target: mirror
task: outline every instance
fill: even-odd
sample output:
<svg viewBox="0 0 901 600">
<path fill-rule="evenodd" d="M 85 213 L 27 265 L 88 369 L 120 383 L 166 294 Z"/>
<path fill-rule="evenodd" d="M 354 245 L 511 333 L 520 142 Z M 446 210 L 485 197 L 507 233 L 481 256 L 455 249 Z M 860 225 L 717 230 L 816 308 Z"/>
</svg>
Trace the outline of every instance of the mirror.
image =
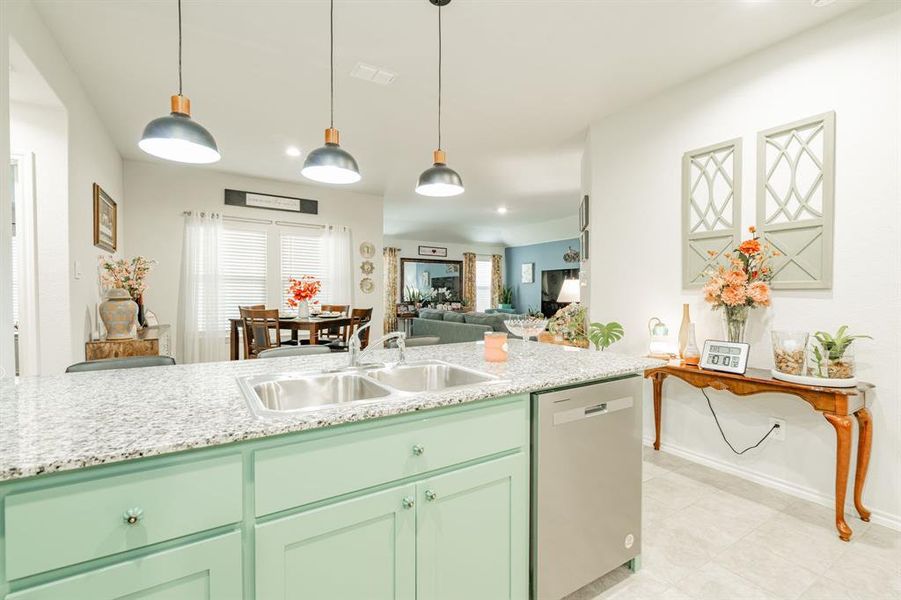
<svg viewBox="0 0 901 600">
<path fill-rule="evenodd" d="M 418 292 L 422 299 L 426 298 L 429 294 L 437 294 L 439 290 L 446 289 L 447 293 L 441 298 L 434 298 L 440 302 L 459 302 L 462 297 L 462 261 L 409 258 L 402 258 L 401 263 L 402 301 L 412 302 L 419 300 L 410 296 Z"/>
</svg>

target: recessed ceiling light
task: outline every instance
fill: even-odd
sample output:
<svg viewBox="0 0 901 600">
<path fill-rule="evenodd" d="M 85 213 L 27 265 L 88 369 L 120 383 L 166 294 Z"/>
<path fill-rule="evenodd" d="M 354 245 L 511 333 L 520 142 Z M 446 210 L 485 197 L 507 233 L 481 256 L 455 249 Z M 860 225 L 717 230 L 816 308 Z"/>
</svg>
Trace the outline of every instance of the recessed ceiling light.
<svg viewBox="0 0 901 600">
<path fill-rule="evenodd" d="M 508 210 L 506 207 L 498 207 L 497 209 L 497 213 L 500 214 L 506 214 Z"/>
<path fill-rule="evenodd" d="M 835 2 L 837 0 L 811 0 L 811 4 L 815 7 L 823 7 L 831 4 Z"/>
<path fill-rule="evenodd" d="M 298 157 L 302 154 L 301 153 L 300 149 L 294 146 L 290 146 L 285 149 L 286 156 L 287 155 L 291 157 Z"/>
</svg>

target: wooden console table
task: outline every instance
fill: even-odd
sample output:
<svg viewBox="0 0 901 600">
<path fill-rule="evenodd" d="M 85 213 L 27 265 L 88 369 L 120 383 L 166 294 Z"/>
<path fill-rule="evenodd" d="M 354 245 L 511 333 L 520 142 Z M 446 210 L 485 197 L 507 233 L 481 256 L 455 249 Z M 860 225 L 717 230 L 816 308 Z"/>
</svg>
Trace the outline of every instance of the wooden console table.
<svg viewBox="0 0 901 600">
<path fill-rule="evenodd" d="M 835 522 L 839 537 L 846 542 L 850 540 L 852 531 L 844 519 L 844 510 L 850 463 L 852 431 L 852 415 L 856 418 L 859 428 L 856 471 L 854 487 L 854 505 L 862 520 L 869 521 L 871 512 L 862 505 L 862 493 L 866 478 L 872 443 L 872 418 L 866 407 L 866 393 L 875 387 L 871 384 L 860 382 L 856 388 L 836 388 L 808 386 L 781 381 L 773 378 L 768 370 L 749 368 L 744 376 L 685 366 L 674 361 L 665 366 L 646 370 L 645 377 L 653 380 L 655 429 L 654 449 L 659 451 L 661 439 L 662 390 L 664 381 L 669 375 L 678 378 L 697 388 L 709 387 L 719 390 L 725 390 L 741 396 L 764 393 L 780 393 L 793 395 L 805 401 L 824 416 L 836 431 Z"/>
<path fill-rule="evenodd" d="M 134 338 L 109 340 L 105 338 L 85 342 L 85 360 L 96 360 L 129 357 L 167 355 L 171 354 L 169 339 L 169 325 L 160 325 L 138 329 Z"/>
</svg>

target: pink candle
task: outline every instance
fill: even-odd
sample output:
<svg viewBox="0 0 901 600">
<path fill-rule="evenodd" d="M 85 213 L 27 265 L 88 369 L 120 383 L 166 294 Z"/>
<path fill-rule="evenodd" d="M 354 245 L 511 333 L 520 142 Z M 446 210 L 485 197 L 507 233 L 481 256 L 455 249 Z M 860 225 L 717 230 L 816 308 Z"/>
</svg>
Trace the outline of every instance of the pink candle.
<svg viewBox="0 0 901 600">
<path fill-rule="evenodd" d="M 503 332 L 486 332 L 484 335 L 484 342 L 485 346 L 484 355 L 486 361 L 493 362 L 503 362 L 507 361 L 508 356 L 507 333 Z"/>
</svg>

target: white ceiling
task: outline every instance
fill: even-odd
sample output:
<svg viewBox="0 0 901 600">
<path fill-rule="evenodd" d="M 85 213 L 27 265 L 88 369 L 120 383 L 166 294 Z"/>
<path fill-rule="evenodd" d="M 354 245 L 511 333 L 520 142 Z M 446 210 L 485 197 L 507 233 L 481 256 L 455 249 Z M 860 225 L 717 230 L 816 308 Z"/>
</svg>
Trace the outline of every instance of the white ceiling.
<svg viewBox="0 0 901 600">
<path fill-rule="evenodd" d="M 364 178 L 350 189 L 385 195 L 385 233 L 413 238 L 467 239 L 488 242 L 503 241 L 511 227 L 539 226 L 546 221 L 576 214 L 582 142 L 589 121 L 827 20 L 861 3 L 848 0 L 815 9 L 809 0 L 455 0 L 444 10 L 444 142 L 450 165 L 462 174 L 467 192 L 451 200 L 418 198 L 412 191 L 418 174 L 429 165 L 435 144 L 436 64 L 436 9 L 425 0 L 337 0 L 336 5 L 336 125 L 342 132 L 342 145 L 356 156 Z M 183 0 L 185 94 L 192 99 L 193 116 L 215 134 L 224 158 L 215 168 L 250 175 L 306 182 L 299 174 L 303 159 L 285 156 L 285 146 L 296 145 L 306 152 L 321 144 L 328 117 L 328 0 Z M 168 98 L 177 89 L 175 0 L 36 0 L 39 10 L 80 77 L 124 157 L 146 160 L 135 144 L 147 120 L 168 112 Z M 395 72 L 398 78 L 386 88 L 348 76 L 359 60 Z M 502 204 L 510 210 L 504 217 L 494 211 Z"/>
</svg>

